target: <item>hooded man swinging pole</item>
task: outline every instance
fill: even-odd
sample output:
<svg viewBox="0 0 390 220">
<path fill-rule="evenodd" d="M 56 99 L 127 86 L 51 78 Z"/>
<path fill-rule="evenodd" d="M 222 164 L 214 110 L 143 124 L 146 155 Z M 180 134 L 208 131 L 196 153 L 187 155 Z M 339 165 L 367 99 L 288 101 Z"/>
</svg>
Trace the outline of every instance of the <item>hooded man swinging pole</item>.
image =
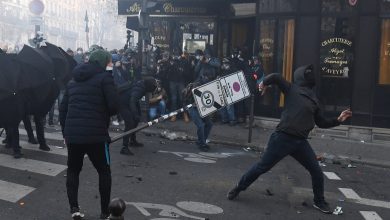
<svg viewBox="0 0 390 220">
<path fill-rule="evenodd" d="M 324 213 L 330 213 L 332 212 L 324 197 L 324 183 L 323 174 L 317 160 L 314 152 L 307 139 L 310 132 L 316 125 L 321 128 L 331 128 L 339 125 L 353 115 L 349 109 L 342 111 L 338 118 L 333 118 L 329 119 L 324 117 L 314 90 L 315 82 L 315 75 L 312 65 L 299 67 L 294 73 L 294 83 L 290 83 L 283 78 L 281 74 L 275 73 L 266 76 L 263 82 L 259 84 L 259 89 L 264 93 L 269 85 L 276 84 L 285 95 L 285 107 L 282 113 L 280 121 L 275 130 L 271 135 L 269 139 L 267 148 L 259 162 L 258 162 L 242 176 L 239 182 L 232 190 L 228 192 L 227 198 L 231 200 L 235 199 L 241 191 L 245 190 L 261 175 L 268 171 L 286 156 L 290 155 L 309 171 L 312 179 L 312 184 L 314 196 L 314 202 L 313 206 Z"/>
</svg>

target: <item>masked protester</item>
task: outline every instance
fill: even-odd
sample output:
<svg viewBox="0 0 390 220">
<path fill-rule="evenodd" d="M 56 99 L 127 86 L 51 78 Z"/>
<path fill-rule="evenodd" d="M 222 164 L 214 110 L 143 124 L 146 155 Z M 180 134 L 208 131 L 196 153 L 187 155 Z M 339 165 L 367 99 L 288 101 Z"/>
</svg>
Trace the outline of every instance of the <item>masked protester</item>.
<svg viewBox="0 0 390 220">
<path fill-rule="evenodd" d="M 208 138 L 212 128 L 213 124 L 210 117 L 208 116 L 202 118 L 199 113 L 197 107 L 198 106 L 194 106 L 187 110 L 188 111 L 190 115 L 192 120 L 196 126 L 197 128 L 197 136 L 198 140 L 196 142 L 197 147 L 198 145 L 199 150 L 206 152 L 210 150 L 210 146 L 208 144 Z M 200 80 L 198 80 L 192 83 L 188 84 L 182 93 L 183 101 L 184 106 L 185 105 L 192 104 L 196 105 L 192 94 L 192 89 L 193 89 L 202 85 L 208 82 L 205 77 L 201 77 Z"/>
<path fill-rule="evenodd" d="M 107 66 L 111 66 L 111 56 L 108 52 L 98 49 L 91 53 L 88 63 L 77 66 L 72 72 L 73 78 L 68 84 L 60 108 L 60 123 L 62 128 L 62 132 L 68 149 L 67 174 L 66 185 L 72 218 L 77 220 L 84 219 L 79 207 L 78 200 L 79 175 L 83 165 L 84 154 L 87 154 L 98 173 L 99 177 L 99 187 L 101 203 L 101 214 L 100 219 L 108 219 L 109 214 L 108 207 L 110 199 L 111 185 L 110 157 L 108 144 L 110 140 L 108 129 L 110 121 L 110 117 L 117 114 L 119 103 L 119 97 L 111 73 L 106 71 Z"/>
<path fill-rule="evenodd" d="M 121 102 L 120 103 L 120 113 L 122 117 L 125 122 L 125 132 L 137 127 L 139 122 L 140 122 L 141 116 L 140 102 L 141 98 L 147 94 L 155 91 L 157 87 L 157 83 L 156 79 L 150 77 L 143 80 L 137 82 L 129 89 L 125 92 L 120 95 Z M 134 155 L 129 149 L 129 145 L 131 147 L 141 147 L 144 145 L 136 140 L 136 134 L 134 133 L 129 136 L 123 137 L 123 146 L 120 153 L 126 155 Z"/>
<path fill-rule="evenodd" d="M 85 57 L 84 52 L 83 54 L 83 49 L 81 48 L 77 48 L 76 53 L 74 56 L 74 60 L 79 64 L 80 64 L 84 63 Z"/>
<path fill-rule="evenodd" d="M 224 124 L 228 124 L 231 126 L 235 126 L 237 123 L 235 115 L 235 110 L 234 105 L 229 105 L 224 107 L 219 110 L 219 114 L 221 118 L 221 122 Z M 233 73 L 237 72 L 237 70 L 234 65 L 232 65 L 231 59 L 227 58 L 224 58 L 222 61 L 220 76 L 226 76 Z"/>
<path fill-rule="evenodd" d="M 190 64 L 184 55 L 184 53 L 181 57 L 178 52 L 174 53 L 173 59 L 171 60 L 172 64 L 172 70 L 168 75 L 171 108 L 169 109 L 172 111 L 179 109 L 182 102 L 182 98 L 181 93 L 184 90 L 185 86 L 185 81 L 187 77 L 187 76 L 190 72 Z M 190 122 L 186 111 L 184 114 L 184 121 L 186 122 Z M 171 121 L 172 122 L 176 121 L 176 116 L 172 116 Z"/>
<path fill-rule="evenodd" d="M 316 156 L 307 139 L 310 132 L 316 125 L 321 128 L 328 128 L 340 125 L 340 123 L 352 116 L 351 110 L 344 110 L 338 118 L 327 119 L 323 116 L 318 99 L 313 88 L 315 85 L 315 76 L 312 65 L 299 67 L 294 73 L 294 83 L 292 84 L 284 79 L 280 74 L 274 73 L 266 76 L 264 80 L 259 87 L 264 93 L 269 85 L 273 84 L 277 85 L 284 94 L 286 98 L 285 107 L 278 125 L 275 132 L 270 137 L 267 148 L 261 159 L 246 173 L 242 177 L 238 184 L 228 193 L 227 198 L 231 200 L 235 199 L 241 191 L 246 190 L 259 176 L 268 171 L 281 160 L 285 157 L 289 155 L 295 159 L 304 167 L 308 170 L 312 178 L 312 183 L 314 195 L 314 207 L 325 213 L 331 213 L 332 211 L 329 206 L 324 197 L 324 183 L 323 174 L 316 158 Z"/>
</svg>

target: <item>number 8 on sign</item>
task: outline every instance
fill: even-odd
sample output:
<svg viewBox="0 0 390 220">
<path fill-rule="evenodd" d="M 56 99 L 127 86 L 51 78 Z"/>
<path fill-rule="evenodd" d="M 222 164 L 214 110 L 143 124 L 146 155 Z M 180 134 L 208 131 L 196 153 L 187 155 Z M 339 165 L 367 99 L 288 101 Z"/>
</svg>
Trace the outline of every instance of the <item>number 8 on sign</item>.
<svg viewBox="0 0 390 220">
<path fill-rule="evenodd" d="M 209 108 L 213 106 L 214 104 L 214 98 L 213 94 L 209 91 L 206 91 L 202 93 L 201 98 L 202 103 L 205 107 Z"/>
</svg>

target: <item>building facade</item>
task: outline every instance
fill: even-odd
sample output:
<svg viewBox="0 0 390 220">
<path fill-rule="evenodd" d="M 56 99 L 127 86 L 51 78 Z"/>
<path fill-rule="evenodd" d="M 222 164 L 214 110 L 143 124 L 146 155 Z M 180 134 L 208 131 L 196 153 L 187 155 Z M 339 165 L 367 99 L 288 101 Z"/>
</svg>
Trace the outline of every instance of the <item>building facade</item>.
<svg viewBox="0 0 390 220">
<path fill-rule="evenodd" d="M 198 44 L 202 46 L 202 40 L 220 57 L 228 56 L 233 48 L 239 47 L 247 58 L 255 54 L 260 57 L 266 73 L 281 72 L 287 80 L 292 81 L 293 70 L 302 65 L 313 64 L 317 75 L 317 92 L 321 102 L 324 106 L 326 115 L 337 115 L 342 109 L 351 108 L 355 116 L 349 121 L 350 125 L 367 127 L 390 128 L 390 99 L 386 98 L 390 96 L 390 0 L 229 0 L 193 1 L 179 0 L 166 1 L 160 0 L 157 5 L 150 9 L 150 29 L 155 43 L 168 50 L 172 51 L 176 48 L 192 47 L 191 44 Z M 284 102 L 284 97 L 277 88 L 273 88 L 264 97 L 256 96 L 255 115 L 264 117 L 279 118 Z M 137 29 L 137 15 L 142 4 L 142 0 L 119 0 L 118 14 L 128 16 L 127 28 Z"/>
<path fill-rule="evenodd" d="M 16 47 L 20 47 L 24 44 L 28 44 L 28 40 L 33 38 L 36 30 L 35 26 L 39 24 L 39 28 L 43 33 L 47 40 L 66 49 L 70 48 L 74 50 L 78 47 L 88 49 L 87 34 L 89 39 L 89 45 L 96 44 L 111 49 L 124 45 L 126 40 L 126 31 L 121 28 L 123 24 L 117 14 L 117 2 L 108 0 L 87 0 L 83 1 L 77 0 L 39 0 L 43 5 L 43 12 L 40 14 L 34 14 L 31 10 L 31 3 L 38 0 L 0 0 L 0 42 L 8 44 L 13 49 Z M 88 32 L 86 32 L 86 20 L 85 22 L 86 11 L 88 14 Z"/>
</svg>

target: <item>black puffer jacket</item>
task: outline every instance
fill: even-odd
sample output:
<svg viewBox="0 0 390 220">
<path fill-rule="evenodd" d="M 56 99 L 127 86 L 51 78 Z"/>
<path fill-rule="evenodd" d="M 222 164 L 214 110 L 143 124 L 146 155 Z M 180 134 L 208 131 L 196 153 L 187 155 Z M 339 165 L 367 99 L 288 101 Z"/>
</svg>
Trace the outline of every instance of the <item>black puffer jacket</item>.
<svg viewBox="0 0 390 220">
<path fill-rule="evenodd" d="M 112 75 L 96 65 L 90 64 L 83 64 L 76 67 L 73 71 L 73 79 L 68 83 L 64 97 L 60 107 L 60 121 L 64 137 L 67 143 L 78 144 L 106 142 L 110 140 L 108 131 L 110 116 L 117 114 L 119 103 L 119 99 Z"/>
<path fill-rule="evenodd" d="M 311 66 L 304 66 L 297 69 L 294 73 L 294 83 L 292 84 L 284 79 L 280 74 L 276 73 L 271 74 L 265 77 L 264 82 L 263 80 L 264 85 L 276 84 L 285 95 L 285 106 L 281 116 L 280 122 L 277 127 L 276 130 L 301 138 L 307 138 L 310 132 L 314 127 L 316 125 L 321 128 L 328 128 L 340 125 L 336 118 L 332 119 L 328 119 L 324 117 L 318 100 L 313 89 L 315 82 L 314 73 Z"/>
<path fill-rule="evenodd" d="M 132 114 L 133 118 L 137 123 L 140 121 L 141 115 L 140 102 L 139 102 L 143 96 L 144 96 L 148 93 L 152 92 L 156 89 L 157 83 L 156 85 L 156 80 L 153 78 L 149 78 L 142 80 L 138 81 L 134 84 L 133 84 L 132 88 L 123 93 L 121 93 L 121 108 L 125 108 L 129 107 L 130 110 Z"/>
</svg>

